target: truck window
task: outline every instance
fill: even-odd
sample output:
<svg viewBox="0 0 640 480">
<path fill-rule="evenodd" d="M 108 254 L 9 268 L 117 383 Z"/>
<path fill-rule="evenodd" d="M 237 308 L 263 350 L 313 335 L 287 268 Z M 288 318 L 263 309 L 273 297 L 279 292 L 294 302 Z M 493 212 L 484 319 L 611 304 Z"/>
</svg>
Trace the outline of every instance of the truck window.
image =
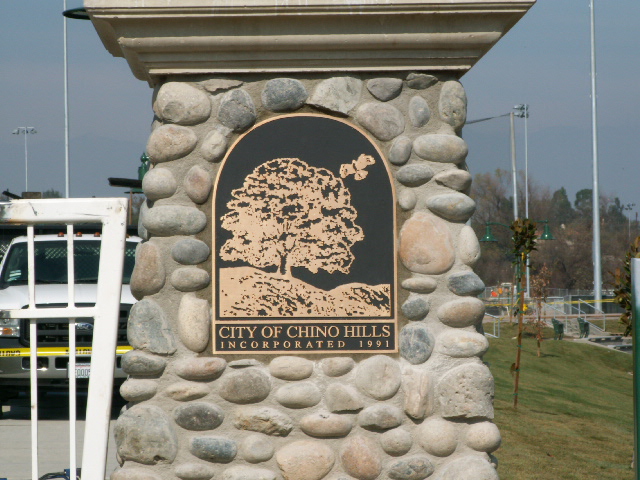
<svg viewBox="0 0 640 480">
<path fill-rule="evenodd" d="M 35 268 L 36 284 L 67 284 L 67 245 L 66 240 L 54 241 L 35 241 Z M 76 283 L 96 283 L 98 278 L 100 244 L 100 240 L 74 241 L 75 277 Z M 28 276 L 27 242 L 14 244 L 8 252 L 1 278 L 2 287 L 27 284 Z M 136 242 L 126 242 L 123 275 L 123 284 L 129 284 L 135 261 Z"/>
</svg>

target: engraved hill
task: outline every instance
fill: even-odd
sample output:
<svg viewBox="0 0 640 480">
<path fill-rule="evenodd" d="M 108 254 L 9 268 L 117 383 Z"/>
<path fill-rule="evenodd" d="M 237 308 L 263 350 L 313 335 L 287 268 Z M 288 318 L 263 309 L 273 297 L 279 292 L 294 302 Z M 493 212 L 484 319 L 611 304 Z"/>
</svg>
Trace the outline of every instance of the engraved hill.
<svg viewBox="0 0 640 480">
<path fill-rule="evenodd" d="M 390 317 L 390 284 L 383 284 L 371 286 L 361 283 L 353 283 L 342 285 L 330 291 L 325 291 L 292 277 L 286 277 L 270 273 L 251 267 L 220 268 L 220 316 L 225 317 L 319 317 Z"/>
</svg>

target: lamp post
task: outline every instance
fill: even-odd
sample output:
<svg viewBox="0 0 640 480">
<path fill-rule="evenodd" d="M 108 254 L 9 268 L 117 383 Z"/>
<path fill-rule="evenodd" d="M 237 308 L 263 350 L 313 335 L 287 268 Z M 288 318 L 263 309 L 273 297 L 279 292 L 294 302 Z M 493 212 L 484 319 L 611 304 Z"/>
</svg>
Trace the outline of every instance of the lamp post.
<svg viewBox="0 0 640 480">
<path fill-rule="evenodd" d="M 631 232 L 630 234 L 631 226 L 631 215 L 629 215 L 628 222 L 628 242 L 631 243 Z M 636 204 L 634 203 L 629 203 L 624 206 L 623 207 L 623 211 L 631 211 Z"/>
<path fill-rule="evenodd" d="M 529 106 L 528 104 L 517 104 L 512 109 L 516 110 L 515 117 L 524 118 L 525 124 L 525 218 L 529 218 L 529 202 L 528 179 L 528 128 Z M 526 262 L 526 296 L 530 298 L 530 269 L 529 260 L 527 257 Z"/>
<path fill-rule="evenodd" d="M 37 130 L 33 127 L 17 127 L 11 134 L 18 135 L 23 134 L 24 136 L 25 165 L 25 192 L 29 191 L 28 188 L 28 152 L 27 141 L 28 135 L 32 135 L 37 133 Z"/>
</svg>

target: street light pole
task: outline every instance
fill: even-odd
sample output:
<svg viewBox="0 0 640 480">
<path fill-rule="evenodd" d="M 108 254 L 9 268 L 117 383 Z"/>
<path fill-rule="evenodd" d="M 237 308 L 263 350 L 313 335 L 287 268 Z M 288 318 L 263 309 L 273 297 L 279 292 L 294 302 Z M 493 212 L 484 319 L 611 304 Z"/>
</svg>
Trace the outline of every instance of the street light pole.
<svg viewBox="0 0 640 480">
<path fill-rule="evenodd" d="M 518 104 L 512 108 L 518 112 L 515 115 L 520 118 L 524 118 L 525 124 L 525 218 L 529 218 L 529 201 L 528 178 L 528 128 L 529 106 L 528 104 Z M 530 270 L 529 257 L 526 260 L 526 296 L 530 299 Z"/>
<path fill-rule="evenodd" d="M 590 0 L 590 18 L 591 48 L 591 89 L 592 111 L 592 143 L 593 165 L 593 189 L 592 193 L 593 227 L 593 244 L 592 251 L 594 276 L 594 304 L 601 308 L 602 292 L 601 253 L 600 238 L 600 213 L 599 196 L 598 173 L 597 121 L 596 73 L 595 31 L 594 0 Z"/>
<path fill-rule="evenodd" d="M 37 132 L 34 127 L 18 127 L 11 133 L 17 135 L 24 134 L 24 140 L 25 162 L 25 192 L 28 192 L 28 155 L 27 138 L 29 134 L 36 134 Z"/>
<path fill-rule="evenodd" d="M 516 157 L 515 128 L 514 127 L 514 113 L 511 111 L 509 115 L 510 119 L 510 137 L 511 151 L 513 186 L 513 202 L 514 220 L 517 220 L 519 217 L 518 210 L 517 187 L 517 180 Z"/>
<path fill-rule="evenodd" d="M 631 226 L 631 216 L 629 213 L 628 224 L 628 242 L 631 243 L 631 232 L 630 234 Z M 624 211 L 628 211 L 630 212 L 636 204 L 634 203 L 629 203 L 622 207 Z"/>
<path fill-rule="evenodd" d="M 70 173 L 69 150 L 69 119 L 68 96 L 68 68 L 67 45 L 67 17 L 63 15 L 63 41 L 64 73 L 63 77 L 64 89 L 64 127 L 65 149 L 65 198 L 70 198 Z M 66 11 L 67 1 L 63 0 L 63 11 Z"/>
</svg>

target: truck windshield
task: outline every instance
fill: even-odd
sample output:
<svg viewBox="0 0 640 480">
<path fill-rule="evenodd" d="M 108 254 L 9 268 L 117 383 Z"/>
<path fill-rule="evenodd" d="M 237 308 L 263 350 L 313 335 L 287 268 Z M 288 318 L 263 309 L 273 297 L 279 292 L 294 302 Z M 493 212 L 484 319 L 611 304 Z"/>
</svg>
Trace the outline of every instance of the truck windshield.
<svg viewBox="0 0 640 480">
<path fill-rule="evenodd" d="M 67 240 L 54 241 L 35 241 L 35 272 L 36 284 L 67 284 Z M 74 241 L 74 259 L 75 283 L 97 283 L 98 276 L 100 248 L 101 242 L 98 240 Z M 28 280 L 28 265 L 27 242 L 15 244 L 9 249 L 0 281 L 4 286 L 27 284 Z M 123 275 L 123 284 L 129 284 L 135 261 L 135 250 L 137 243 L 133 242 L 126 242 Z"/>
</svg>

